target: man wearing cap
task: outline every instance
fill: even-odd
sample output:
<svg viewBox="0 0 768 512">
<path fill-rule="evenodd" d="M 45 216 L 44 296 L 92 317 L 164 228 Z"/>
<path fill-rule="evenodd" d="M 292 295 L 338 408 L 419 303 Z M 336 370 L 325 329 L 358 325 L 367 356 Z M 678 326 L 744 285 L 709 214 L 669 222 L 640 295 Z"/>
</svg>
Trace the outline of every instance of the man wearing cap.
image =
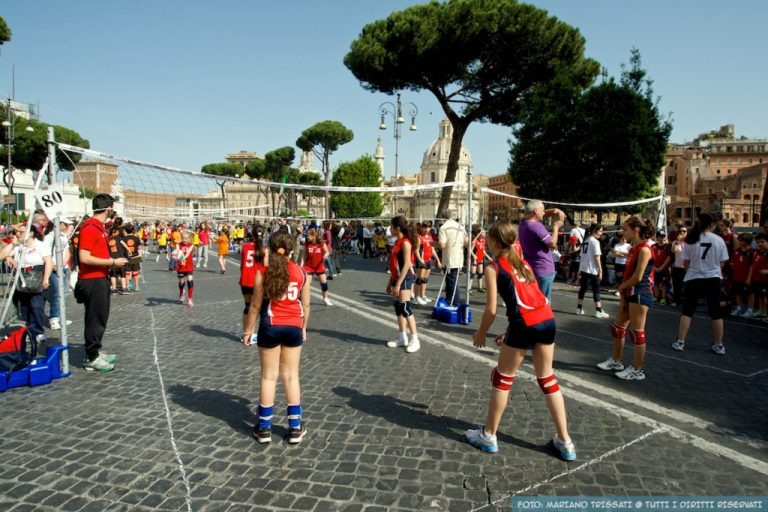
<svg viewBox="0 0 768 512">
<path fill-rule="evenodd" d="M 109 258 L 108 237 L 104 224 L 113 211 L 114 198 L 107 194 L 97 194 L 92 201 L 94 215 L 84 222 L 80 230 L 78 243 L 79 275 L 75 290 L 75 298 L 85 306 L 84 335 L 85 353 L 84 370 L 106 372 L 114 370 L 115 356 L 100 352 L 110 310 L 110 284 L 107 271 L 113 267 L 124 267 L 129 261 L 124 257 Z"/>
</svg>

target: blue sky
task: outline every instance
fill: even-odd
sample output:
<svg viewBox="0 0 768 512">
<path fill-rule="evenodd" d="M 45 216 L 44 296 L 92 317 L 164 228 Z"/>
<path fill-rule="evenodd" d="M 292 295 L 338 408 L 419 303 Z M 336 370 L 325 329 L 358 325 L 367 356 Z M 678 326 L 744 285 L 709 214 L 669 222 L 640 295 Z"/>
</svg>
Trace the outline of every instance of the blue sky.
<svg viewBox="0 0 768 512">
<path fill-rule="evenodd" d="M 354 131 L 355 139 L 332 155 L 332 166 L 373 152 L 380 135 L 387 154 L 386 173 L 394 174 L 394 143 L 392 130 L 378 131 L 378 104 L 391 98 L 364 90 L 342 62 L 344 56 L 364 25 L 420 1 L 327 0 L 266 1 L 231 0 L 131 0 L 115 1 L 5 0 L 1 14 L 13 31 L 13 39 L 0 48 L 0 95 L 7 98 L 11 91 L 11 69 L 16 64 L 16 100 L 39 104 L 42 120 L 76 129 L 98 151 L 196 171 L 206 163 L 223 161 L 226 153 L 247 149 L 261 154 L 281 146 L 293 145 L 302 130 L 324 119 L 339 120 Z M 737 134 L 768 139 L 768 116 L 765 23 L 768 5 L 764 0 L 700 1 L 536 0 L 531 2 L 579 29 L 586 39 L 588 54 L 617 76 L 633 45 L 639 49 L 664 113 L 672 113 L 674 128 L 671 141 L 680 142 L 727 123 L 735 123 Z M 418 104 L 417 133 L 404 130 L 400 145 L 401 173 L 417 172 L 427 146 L 436 138 L 442 112 L 432 94 L 403 92 L 403 99 Z M 507 171 L 509 128 L 485 124 L 471 125 L 464 141 L 472 156 L 475 172 L 493 176 Z"/>
</svg>

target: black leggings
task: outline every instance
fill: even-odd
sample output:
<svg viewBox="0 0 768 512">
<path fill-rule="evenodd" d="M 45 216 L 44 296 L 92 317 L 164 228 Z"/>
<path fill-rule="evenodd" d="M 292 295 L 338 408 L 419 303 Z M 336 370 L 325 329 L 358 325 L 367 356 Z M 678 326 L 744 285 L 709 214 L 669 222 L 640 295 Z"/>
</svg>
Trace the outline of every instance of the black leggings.
<svg viewBox="0 0 768 512">
<path fill-rule="evenodd" d="M 597 275 L 584 272 L 581 272 L 580 284 L 580 288 L 578 292 L 578 298 L 580 301 L 584 298 L 587 288 L 590 283 L 593 292 L 594 300 L 596 303 L 601 301 L 600 286 L 599 280 Z"/>
</svg>

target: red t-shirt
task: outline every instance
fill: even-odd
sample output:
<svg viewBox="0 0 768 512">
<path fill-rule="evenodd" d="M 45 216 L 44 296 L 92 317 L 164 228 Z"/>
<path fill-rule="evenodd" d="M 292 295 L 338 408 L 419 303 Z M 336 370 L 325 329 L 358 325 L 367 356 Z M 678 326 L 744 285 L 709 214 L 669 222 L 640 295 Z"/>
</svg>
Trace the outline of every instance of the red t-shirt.
<svg viewBox="0 0 768 512">
<path fill-rule="evenodd" d="M 422 258 L 426 264 L 432 260 L 432 247 L 433 237 L 429 233 L 425 235 L 420 235 L 420 242 L 421 240 L 420 248 L 422 252 Z"/>
<path fill-rule="evenodd" d="M 653 263 L 655 267 L 661 267 L 667 259 L 669 254 L 667 245 L 658 244 L 651 245 L 651 249 L 653 256 Z"/>
<path fill-rule="evenodd" d="M 92 256 L 105 259 L 109 259 L 108 235 L 102 222 L 94 218 L 89 218 L 83 225 L 80 230 L 78 248 L 89 252 Z M 85 279 L 105 278 L 108 274 L 108 267 L 104 266 L 94 266 L 79 262 L 79 279 L 87 280 Z"/>
<path fill-rule="evenodd" d="M 481 264 L 484 259 L 484 251 L 486 244 L 486 238 L 477 238 L 474 245 L 476 255 L 475 260 L 477 264 Z"/>
<path fill-rule="evenodd" d="M 304 251 L 305 252 L 304 271 L 311 273 L 325 273 L 324 259 L 323 256 L 327 247 L 324 241 L 320 243 L 306 243 Z"/>
<path fill-rule="evenodd" d="M 264 273 L 263 261 L 256 261 L 256 247 L 254 242 L 248 242 L 243 245 L 241 254 L 240 275 L 240 286 L 250 287 L 254 287 L 256 274 L 259 272 Z"/>
<path fill-rule="evenodd" d="M 266 306 L 262 308 L 262 323 L 275 326 L 285 326 L 302 327 L 304 314 L 303 307 L 301 301 L 301 292 L 306 280 L 306 273 L 300 266 L 288 260 L 289 285 L 286 293 L 281 297 L 277 299 L 268 299 Z"/>
<path fill-rule="evenodd" d="M 731 262 L 733 274 L 732 277 L 733 281 L 737 283 L 742 283 L 746 282 L 752 261 L 753 255 L 751 250 L 744 251 L 736 250 L 733 255 Z"/>
<path fill-rule="evenodd" d="M 761 270 L 768 270 L 768 253 L 763 253 L 758 250 L 754 251 L 752 265 L 752 282 L 761 282 L 768 281 L 768 275 L 762 273 Z"/>
<path fill-rule="evenodd" d="M 183 242 L 179 244 L 178 248 L 181 252 L 180 258 L 178 261 L 177 272 L 185 272 L 187 273 L 194 272 L 194 261 L 192 253 L 193 251 L 193 245 L 190 243 L 185 243 Z"/>
</svg>

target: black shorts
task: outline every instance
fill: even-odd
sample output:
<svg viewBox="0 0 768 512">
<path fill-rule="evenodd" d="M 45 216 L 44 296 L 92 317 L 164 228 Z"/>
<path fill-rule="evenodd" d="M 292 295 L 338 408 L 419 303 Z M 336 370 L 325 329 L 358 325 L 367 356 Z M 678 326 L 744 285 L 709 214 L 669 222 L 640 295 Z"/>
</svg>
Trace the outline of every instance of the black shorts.
<svg viewBox="0 0 768 512">
<path fill-rule="evenodd" d="M 763 298 L 768 297 L 768 281 L 753 281 L 750 286 L 750 291 L 754 294 L 756 298 Z"/>
<path fill-rule="evenodd" d="M 134 263 L 136 264 L 132 264 L 126 265 L 126 267 L 125 268 L 127 272 L 140 272 L 142 266 L 138 263 Z"/>
<path fill-rule="evenodd" d="M 257 346 L 263 348 L 274 348 L 278 346 L 291 347 L 300 347 L 303 343 L 303 333 L 301 327 L 289 326 L 276 326 L 260 323 L 258 331 L 258 335 Z"/>
<path fill-rule="evenodd" d="M 109 277 L 113 278 L 121 278 L 125 277 L 125 268 L 123 267 L 112 267 L 109 271 Z"/>
<path fill-rule="evenodd" d="M 550 344 L 554 343 L 556 334 L 556 324 L 554 318 L 531 326 L 526 326 L 521 320 L 511 321 L 508 327 L 506 336 L 504 340 L 504 344 L 514 348 L 530 350 L 537 344 Z"/>
<path fill-rule="evenodd" d="M 719 278 L 708 278 L 704 279 L 693 279 L 685 282 L 684 287 L 684 291 L 682 315 L 692 317 L 696 309 L 698 298 L 705 298 L 710 317 L 714 320 L 723 318 L 723 311 L 720 305 L 722 280 Z"/>
<path fill-rule="evenodd" d="M 400 289 L 401 290 L 410 290 L 413 286 L 415 282 L 415 277 L 410 275 L 404 279 L 401 284 Z M 396 280 L 392 279 L 390 281 L 390 285 L 394 288 L 396 284 Z"/>
<path fill-rule="evenodd" d="M 180 279 L 190 276 L 190 277 L 193 276 L 194 271 L 190 271 L 186 272 L 177 272 L 177 277 Z"/>
<path fill-rule="evenodd" d="M 417 260 L 416 259 L 414 266 L 415 269 L 424 269 L 431 270 L 431 261 L 425 261 L 423 265 Z"/>
<path fill-rule="evenodd" d="M 241 289 L 241 293 L 243 296 L 248 295 L 253 295 L 254 289 L 254 287 L 250 286 L 245 286 L 241 285 L 240 287 Z"/>
<path fill-rule="evenodd" d="M 626 264 L 624 264 L 614 263 L 614 269 L 615 273 L 619 274 L 623 274 L 625 270 L 626 266 Z"/>
</svg>

